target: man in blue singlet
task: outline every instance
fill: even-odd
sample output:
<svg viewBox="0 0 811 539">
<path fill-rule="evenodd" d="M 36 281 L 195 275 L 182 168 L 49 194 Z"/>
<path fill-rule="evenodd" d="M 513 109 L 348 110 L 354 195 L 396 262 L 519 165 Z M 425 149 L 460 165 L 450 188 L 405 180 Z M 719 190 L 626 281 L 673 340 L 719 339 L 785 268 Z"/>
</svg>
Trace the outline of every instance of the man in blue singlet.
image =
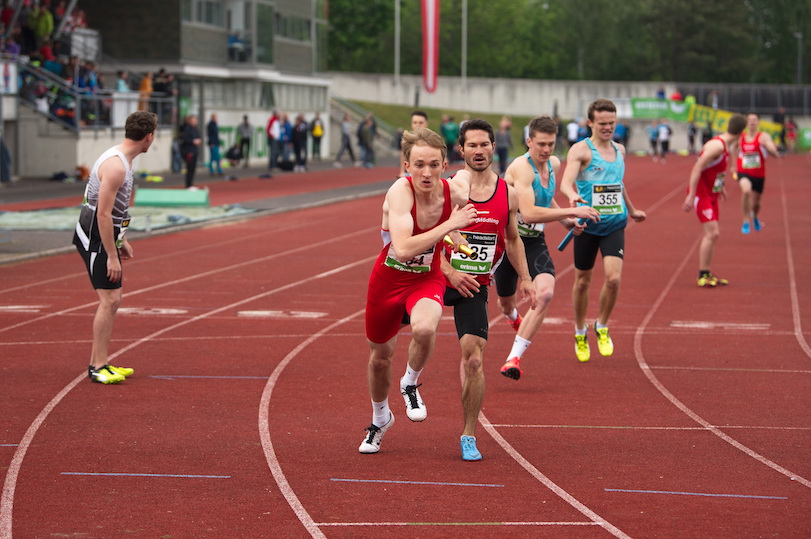
<svg viewBox="0 0 811 539">
<path fill-rule="evenodd" d="M 555 269 L 544 238 L 544 223 L 558 221 L 568 228 L 576 227 L 575 234 L 579 234 L 586 225 L 577 223 L 576 218 L 598 220 L 600 215 L 593 208 L 586 206 L 560 208 L 554 199 L 555 178 L 560 166 L 560 160 L 553 155 L 557 132 L 557 122 L 548 115 L 533 119 L 529 124 L 526 142 L 529 150 L 510 164 L 505 177 L 506 182 L 516 189 L 519 211 L 517 218 L 518 230 L 525 248 L 530 276 L 538 301 L 537 308 L 529 310 L 523 319 L 516 308 L 516 295 L 518 276 L 509 259 L 504 260 L 495 273 L 500 308 L 517 333 L 512 348 L 500 370 L 501 374 L 517 381 L 521 374 L 520 361 L 542 323 L 554 293 Z"/>
<path fill-rule="evenodd" d="M 566 196 L 572 208 L 582 203 L 591 206 L 600 213 L 601 221 L 592 224 L 580 235 L 574 238 L 575 283 L 573 289 L 573 301 L 575 313 L 575 352 L 579 361 L 586 362 L 591 358 L 587 335 L 586 317 L 591 279 L 598 249 L 603 257 L 605 280 L 600 293 L 598 317 L 594 325 L 600 355 L 612 356 L 614 347 L 607 328 L 608 320 L 618 297 L 624 253 L 624 232 L 629 216 L 637 222 L 645 221 L 646 213 L 634 207 L 623 182 L 625 147 L 612 141 L 617 116 L 615 104 L 608 99 L 597 99 L 588 108 L 588 123 L 592 130 L 592 136 L 573 145 L 567 157 L 567 164 L 561 184 L 561 193 Z"/>
</svg>

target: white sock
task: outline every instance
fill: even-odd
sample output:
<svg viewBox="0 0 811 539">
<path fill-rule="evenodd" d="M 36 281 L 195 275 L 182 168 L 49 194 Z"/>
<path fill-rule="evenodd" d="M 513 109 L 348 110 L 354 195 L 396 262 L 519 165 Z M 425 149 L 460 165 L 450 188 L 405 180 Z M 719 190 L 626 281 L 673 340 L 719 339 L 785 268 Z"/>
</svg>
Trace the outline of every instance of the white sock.
<svg viewBox="0 0 811 539">
<path fill-rule="evenodd" d="M 607 327 L 607 325 L 600 324 L 598 321 L 595 321 L 595 329 L 603 329 Z"/>
<path fill-rule="evenodd" d="M 412 369 L 407 363 L 406 373 L 400 380 L 400 388 L 403 389 L 407 386 L 412 385 L 416 385 L 420 374 L 422 370 L 417 371 Z"/>
<path fill-rule="evenodd" d="M 516 357 L 520 359 L 531 343 L 531 341 L 525 339 L 520 337 L 521 336 L 516 336 L 510 352 L 508 356 L 508 360 L 512 358 Z"/>
<path fill-rule="evenodd" d="M 576 335 L 586 335 L 587 333 L 587 325 L 586 327 L 581 328 L 577 328 L 576 326 Z"/>
<path fill-rule="evenodd" d="M 511 313 L 505 315 L 508 320 L 512 322 L 513 322 L 518 319 L 519 314 L 518 309 L 514 307 Z"/>
<path fill-rule="evenodd" d="M 380 427 L 386 424 L 390 419 L 391 414 L 389 408 L 388 397 L 384 401 L 380 402 L 376 402 L 372 401 L 373 412 L 373 416 L 372 423 L 377 426 Z"/>
</svg>

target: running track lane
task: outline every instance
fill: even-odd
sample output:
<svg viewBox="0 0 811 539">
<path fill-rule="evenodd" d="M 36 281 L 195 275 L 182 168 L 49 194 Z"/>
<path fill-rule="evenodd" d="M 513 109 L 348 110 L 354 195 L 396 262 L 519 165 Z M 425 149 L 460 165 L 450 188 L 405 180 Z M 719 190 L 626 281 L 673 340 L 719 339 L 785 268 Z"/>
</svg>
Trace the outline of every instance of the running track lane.
<svg viewBox="0 0 811 539">
<path fill-rule="evenodd" d="M 82 383 L 49 416 L 24 463 L 15 506 L 15 533 L 24 535 L 25 523 L 43 514 L 34 507 L 36 484 L 59 485 L 76 496 L 100 496 L 150 515 L 154 524 L 201 535 L 227 525 L 246 530 L 270 519 L 278 529 L 305 534 L 289 509 L 267 515 L 254 509 L 259 491 L 283 505 L 267 472 L 254 467 L 255 411 L 259 387 L 242 396 L 255 369 L 267 377 L 270 367 L 312 337 L 312 326 L 323 328 L 356 312 L 343 304 L 361 302 L 368 268 L 347 271 L 339 287 L 317 282 L 256 300 L 271 309 L 329 304 L 329 321 L 255 321 L 250 332 L 238 317 L 212 314 L 142 344 L 132 362 L 142 369 L 126 386 L 106 388 Z M 629 235 L 638 246 L 669 244 L 670 250 L 636 248 L 626 267 L 625 283 L 612 330 L 619 354 L 578 366 L 571 357 L 570 326 L 546 326 L 529 370 L 518 384 L 493 374 L 497 358 L 509 346 L 510 332 L 494 325 L 490 346 L 486 418 L 518 454 L 630 536 L 642 536 L 657 528 L 662 536 L 691 529 L 746 536 L 740 530 L 804 531 L 803 492 L 762 492 L 765 486 L 783 489 L 783 477 L 716 439 L 663 399 L 635 365 L 632 338 L 684 257 L 692 266 L 694 235 L 672 226 L 654 227 L 652 222 L 630 228 Z M 445 381 L 458 379 L 455 336 L 443 335 L 424 379 L 431 418 L 424 425 L 409 424 L 393 397 L 398 422 L 384 441 L 384 453 L 370 457 L 354 454 L 369 416 L 363 373 L 366 353 L 359 316 L 304 347 L 280 374 L 269 406 L 270 436 L 290 486 L 326 535 L 333 537 L 368 532 L 397 535 L 405 522 L 435 522 L 420 529 L 425 536 L 446 535 L 448 522 L 507 523 L 466 528 L 470 533 L 589 537 L 606 535 L 523 472 L 481 429 L 478 436 L 486 461 L 475 464 L 458 462 L 458 397 Z M 800 460 L 783 448 L 803 439 L 793 428 L 808 424 L 808 418 L 785 413 L 776 384 L 807 402 L 807 387 L 785 387 L 808 379 L 801 371 L 786 382 L 779 372 L 752 372 L 759 383 L 746 389 L 754 410 L 725 404 L 729 394 L 737 397 L 740 371 L 751 361 L 759 369 L 773 343 L 761 344 L 763 359 L 754 353 L 761 339 L 746 340 L 747 357 L 735 358 L 735 373 L 722 372 L 696 399 L 694 390 L 707 382 L 707 372 L 673 363 L 716 361 L 717 333 L 654 320 L 669 309 L 704 300 L 693 286 L 693 271 L 685 271 L 672 306 L 664 302 L 644 331 L 645 359 L 658 358 L 670 388 L 700 411 L 754 422 L 734 429 L 764 447 L 774 446 L 788 468 Z M 184 233 L 182 264 L 171 262 L 171 241 L 159 244 L 166 252 L 158 277 L 128 273 L 129 290 L 186 278 L 223 257 L 233 264 L 247 263 L 201 290 L 200 283 L 135 295 L 124 304 L 145 307 L 180 305 L 196 315 L 231 304 L 228 287 L 239 281 L 244 299 L 273 289 L 274 271 L 253 275 L 243 248 L 211 255 L 191 246 L 200 244 L 194 233 Z M 108 479 L 57 475 L 52 447 L 59 447 L 71 462 L 94 468 L 96 460 L 133 463 L 131 468 L 154 468 L 156 461 L 191 476 L 202 463 L 244 472 L 239 489 L 222 485 L 240 475 L 203 487 L 178 478 L 124 478 L 116 485 Z M 53 350 L 85 355 L 88 342 L 59 344 L 85 334 L 91 310 L 53 318 L 68 325 L 66 332 L 54 324 L 31 338 L 58 342 L 25 348 L 51 349 L 38 360 L 54 371 Z M 149 379 L 139 373 L 167 364 L 160 357 L 172 357 L 173 374 L 201 368 L 214 377 L 237 367 L 245 378 L 194 380 L 168 392 L 157 384 L 184 380 Z M 185 317 L 120 317 L 115 336 L 132 343 Z M 631 184 L 637 206 L 651 207 L 687 177 L 679 170 L 678 177 Z M 742 286 L 724 289 L 748 294 L 745 301 L 729 310 L 735 313 L 749 303 L 775 305 L 774 317 L 782 316 L 773 293 L 786 279 L 770 281 L 752 267 L 750 279 L 764 282 L 759 299 Z M 127 419 L 127 430 L 110 433 L 87 418 L 87 401 Z M 90 525 L 88 512 L 67 506 L 51 513 L 55 531 Z M 364 246 L 348 239 L 337 246 L 345 259 L 376 251 L 375 221 Z M 569 277 L 562 277 L 550 316 L 570 320 Z M 675 212 L 661 220 L 698 229 L 693 217 Z M 686 334 L 692 349 L 711 349 L 710 357 L 673 349 L 672 341 L 684 342 Z M 296 268 L 284 265 L 301 277 L 317 274 L 311 257 Z M 71 288 L 54 281 L 52 291 L 36 291 L 37 299 L 51 299 Z M 223 235 L 213 240 L 240 236 L 238 225 L 201 231 Z M 73 363 L 58 366 L 54 382 L 70 380 Z M 109 447 L 111 455 L 88 460 L 86 447 Z M 39 401 L 28 416 L 39 414 L 46 391 L 41 387 L 28 396 Z M 191 507 L 198 518 L 180 523 L 172 514 Z M 246 503 L 237 519 L 222 501 Z M 72 283 L 77 297 L 85 297 L 83 274 Z M 723 331 L 726 340 L 749 339 L 737 329 Z M 249 428 L 239 412 L 253 408 L 253 428 Z M 762 338 L 783 341 L 777 328 L 766 331 Z M 745 264 L 735 264 L 738 280 L 747 278 Z M 93 398 L 114 392 L 115 401 L 93 402 Z M 694 513 L 701 517 L 685 528 L 684 516 Z M 363 523 L 390 522 L 390 526 L 363 527 Z M 82 303 L 66 296 L 63 308 Z M 768 249 L 774 242 L 767 239 L 755 248 Z M 452 325 L 445 320 L 441 329 L 450 334 Z M 791 328 L 790 308 L 783 324 Z M 377 203 L 366 213 L 376 218 Z M 353 216 L 365 215 L 351 204 Z M 325 447 L 332 465 L 324 465 Z M 780 220 L 771 214 L 769 228 Z M 558 255 L 559 268 L 569 260 Z M 739 245 L 729 234 L 730 247 Z"/>
</svg>

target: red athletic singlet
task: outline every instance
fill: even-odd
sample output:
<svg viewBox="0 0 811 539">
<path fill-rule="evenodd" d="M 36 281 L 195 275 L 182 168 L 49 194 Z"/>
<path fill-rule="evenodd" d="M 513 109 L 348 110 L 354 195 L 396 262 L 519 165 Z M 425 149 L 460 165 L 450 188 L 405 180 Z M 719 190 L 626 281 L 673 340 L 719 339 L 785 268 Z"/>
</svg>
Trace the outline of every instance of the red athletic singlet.
<svg viewBox="0 0 811 539">
<path fill-rule="evenodd" d="M 740 150 L 737 162 L 737 171 L 748 176 L 756 178 L 765 178 L 765 167 L 766 151 L 765 147 L 761 145 L 760 140 L 761 133 L 759 131 L 755 136 L 753 140 L 749 141 L 746 140 L 746 132 L 741 136 L 740 143 Z"/>
</svg>

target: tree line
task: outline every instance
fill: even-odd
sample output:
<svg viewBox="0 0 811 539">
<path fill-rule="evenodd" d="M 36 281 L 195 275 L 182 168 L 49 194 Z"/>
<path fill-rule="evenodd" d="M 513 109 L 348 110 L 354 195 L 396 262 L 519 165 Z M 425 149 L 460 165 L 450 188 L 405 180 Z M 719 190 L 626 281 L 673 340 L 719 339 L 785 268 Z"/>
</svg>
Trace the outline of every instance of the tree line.
<svg viewBox="0 0 811 539">
<path fill-rule="evenodd" d="M 474 77 L 581 80 L 771 83 L 797 84 L 799 44 L 802 50 L 802 83 L 811 79 L 811 0 L 573 0 L 468 0 L 467 51 L 467 76 Z M 329 0 L 328 70 L 392 74 L 394 70 L 395 1 L 401 5 L 401 74 L 422 73 L 422 36 L 420 0 Z M 461 75 L 463 0 L 440 0 L 440 76 Z"/>
</svg>

